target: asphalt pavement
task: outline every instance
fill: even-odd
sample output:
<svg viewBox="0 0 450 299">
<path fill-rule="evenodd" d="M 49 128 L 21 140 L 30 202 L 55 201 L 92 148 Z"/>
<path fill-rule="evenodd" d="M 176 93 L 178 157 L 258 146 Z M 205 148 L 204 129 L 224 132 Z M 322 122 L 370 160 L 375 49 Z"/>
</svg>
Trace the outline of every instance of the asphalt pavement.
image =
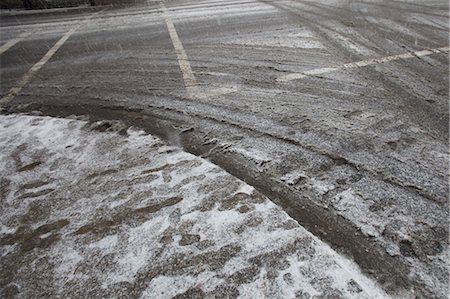
<svg viewBox="0 0 450 299">
<path fill-rule="evenodd" d="M 0 278 L 0 297 L 5 298 L 54 298 L 63 297 L 86 298 L 221 298 L 316 298 L 331 297 L 381 299 L 389 297 L 373 279 L 361 273 L 357 265 L 347 257 L 341 255 L 307 231 L 270 200 L 250 186 L 206 160 L 183 151 L 179 147 L 171 146 L 137 128 L 129 128 L 119 121 L 101 121 L 92 123 L 82 120 L 11 114 L 0 116 L 0 149 L 3 155 L 0 164 L 1 216 L 0 259 L 2 267 Z"/>
<path fill-rule="evenodd" d="M 361 1 L 339 0 L 304 1 L 149 1 L 127 6 L 104 6 L 44 11 L 2 11 L 0 21 L 0 105 L 5 113 L 38 111 L 51 116 L 88 115 L 92 120 L 119 119 L 128 124 L 138 126 L 194 154 L 205 157 L 266 195 L 311 232 L 338 250 L 350 256 L 391 294 L 410 292 L 410 296 L 445 298 L 448 285 L 448 101 L 449 5 L 447 1 Z"/>
</svg>

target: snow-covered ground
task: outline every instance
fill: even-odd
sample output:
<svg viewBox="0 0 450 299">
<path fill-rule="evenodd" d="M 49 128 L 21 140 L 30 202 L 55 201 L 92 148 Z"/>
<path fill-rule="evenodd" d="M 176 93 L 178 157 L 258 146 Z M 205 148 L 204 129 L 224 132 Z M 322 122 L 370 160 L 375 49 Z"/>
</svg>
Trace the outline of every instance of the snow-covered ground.
<svg viewBox="0 0 450 299">
<path fill-rule="evenodd" d="M 248 185 L 205 160 L 164 144 L 157 138 L 115 122 L 88 123 L 82 120 L 19 115 L 0 116 L 0 242 L 1 268 L 0 285 L 3 298 L 17 294 L 20 298 L 41 297 L 58 297 L 95 298 L 99 297 L 190 298 L 382 298 L 388 297 L 373 281 L 362 274 L 353 262 L 337 253 L 307 231 L 272 202 Z"/>
</svg>

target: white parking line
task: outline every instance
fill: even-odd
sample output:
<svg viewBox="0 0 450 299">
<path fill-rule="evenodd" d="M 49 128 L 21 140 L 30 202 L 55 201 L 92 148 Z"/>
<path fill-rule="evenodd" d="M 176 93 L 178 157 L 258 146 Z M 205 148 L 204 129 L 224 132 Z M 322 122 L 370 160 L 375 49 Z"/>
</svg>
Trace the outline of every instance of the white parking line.
<svg viewBox="0 0 450 299">
<path fill-rule="evenodd" d="M 86 22 L 96 15 L 103 11 L 100 11 L 90 15 L 80 22 L 70 30 L 60 39 L 56 43 L 36 64 L 32 66 L 32 67 L 21 79 L 17 84 L 17 86 L 10 89 L 9 93 L 7 95 L 0 99 L 0 107 L 5 104 L 9 102 L 17 95 L 18 95 L 23 88 L 35 74 L 38 71 L 44 66 L 63 44 L 68 40 L 70 36 Z"/>
<path fill-rule="evenodd" d="M 19 35 L 18 37 L 11 40 L 7 42 L 3 45 L 0 48 L 0 55 L 24 39 L 29 36 L 34 32 L 32 31 L 28 32 L 26 32 Z"/>
<path fill-rule="evenodd" d="M 449 53 L 450 47 L 436 48 L 438 49 L 423 50 L 415 52 L 396 55 L 375 59 L 372 59 L 355 62 L 344 64 L 340 66 L 334 67 L 320 68 L 307 71 L 300 73 L 293 73 L 286 75 L 281 76 L 276 79 L 276 81 L 281 82 L 286 82 L 294 80 L 302 79 L 306 77 L 311 76 L 320 75 L 344 69 L 349 69 L 362 67 L 384 63 L 397 60 L 414 58 L 415 57 L 422 57 L 438 53 Z"/>
<path fill-rule="evenodd" d="M 161 8 L 163 17 L 169 32 L 169 34 L 173 44 L 177 58 L 179 66 L 181 70 L 188 98 L 192 99 L 198 94 L 197 83 L 191 67 L 186 53 L 172 21 L 170 17 L 170 14 L 163 1 L 162 0 L 160 4 Z"/>
</svg>

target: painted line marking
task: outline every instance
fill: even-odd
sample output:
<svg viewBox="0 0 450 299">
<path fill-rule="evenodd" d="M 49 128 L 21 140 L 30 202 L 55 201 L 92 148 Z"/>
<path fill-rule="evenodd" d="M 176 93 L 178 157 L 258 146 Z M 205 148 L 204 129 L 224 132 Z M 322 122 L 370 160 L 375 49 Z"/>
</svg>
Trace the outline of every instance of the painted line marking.
<svg viewBox="0 0 450 299">
<path fill-rule="evenodd" d="M 20 42 L 27 37 L 31 35 L 31 34 L 35 32 L 33 31 L 29 32 L 26 32 L 19 35 L 18 37 L 8 41 L 4 45 L 0 47 L 0 55 L 15 45 Z"/>
<path fill-rule="evenodd" d="M 169 32 L 170 37 L 176 54 L 179 66 L 181 70 L 184 82 L 185 87 L 187 92 L 187 97 L 191 99 L 199 94 L 197 86 L 197 82 L 194 75 L 187 56 L 181 41 L 178 35 L 174 25 L 170 17 L 170 14 L 163 1 L 161 1 L 160 5 L 162 12 L 163 17 Z"/>
<path fill-rule="evenodd" d="M 422 57 L 434 54 L 444 53 L 448 53 L 450 51 L 450 47 L 443 47 L 441 48 L 433 49 L 417 51 L 418 52 L 400 54 L 376 59 L 370 59 L 356 62 L 348 63 L 336 67 L 332 67 L 320 68 L 307 71 L 300 73 L 293 73 L 281 76 L 276 79 L 277 82 L 285 82 L 302 79 L 309 76 L 313 76 L 320 75 L 344 69 L 349 69 L 362 67 L 384 63 L 397 60 L 408 59 L 416 57 Z"/>
<path fill-rule="evenodd" d="M 237 88 L 235 87 L 218 87 L 220 88 L 216 88 L 206 91 L 202 91 L 202 93 L 197 93 L 195 96 L 196 99 L 206 99 L 210 97 L 215 97 L 224 95 L 232 93 L 237 91 Z"/>
<path fill-rule="evenodd" d="M 0 106 L 12 101 L 14 97 L 20 93 L 21 91 L 34 75 L 37 72 L 45 65 L 64 43 L 69 39 L 71 35 L 85 23 L 93 17 L 98 14 L 102 12 L 103 10 L 91 15 L 87 17 L 67 32 L 64 36 L 60 38 L 50 50 L 34 65 L 32 67 L 21 79 L 18 83 L 16 87 L 11 88 L 7 95 L 0 99 Z"/>
</svg>

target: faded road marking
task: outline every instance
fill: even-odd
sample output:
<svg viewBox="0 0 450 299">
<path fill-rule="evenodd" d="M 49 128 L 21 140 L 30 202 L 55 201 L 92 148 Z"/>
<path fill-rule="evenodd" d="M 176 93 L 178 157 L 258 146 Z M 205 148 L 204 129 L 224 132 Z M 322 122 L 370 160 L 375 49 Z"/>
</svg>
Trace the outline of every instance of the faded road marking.
<svg viewBox="0 0 450 299">
<path fill-rule="evenodd" d="M 176 54 L 179 66 L 181 70 L 183 78 L 187 93 L 188 98 L 192 99 L 198 94 L 197 89 L 197 82 L 194 75 L 187 56 L 181 41 L 178 35 L 174 25 L 170 17 L 170 14 L 163 1 L 160 4 L 164 20 L 168 29 L 170 37 L 172 41 Z"/>
<path fill-rule="evenodd" d="M 16 87 L 11 88 L 11 89 L 7 95 L 0 99 L 0 107 L 5 104 L 11 101 L 15 96 L 19 94 L 26 84 L 27 84 L 37 71 L 39 71 L 50 59 L 58 50 L 70 37 L 70 36 L 86 22 L 96 15 L 102 12 L 103 10 L 90 15 L 76 25 L 70 30 L 60 39 L 56 43 L 36 64 L 32 66 L 32 67 L 21 79 L 18 83 Z"/>
<path fill-rule="evenodd" d="M 11 40 L 7 42 L 2 46 L 0 48 L 0 55 L 24 39 L 29 36 L 34 32 L 32 31 L 28 32 L 26 32 L 19 35 L 18 37 Z"/>
<path fill-rule="evenodd" d="M 293 73 L 279 77 L 276 80 L 279 82 L 286 82 L 306 78 L 304 77 L 319 75 L 328 73 L 344 69 L 349 69 L 362 67 L 384 63 L 397 60 L 414 58 L 415 57 L 422 57 L 434 54 L 445 53 L 449 53 L 450 47 L 436 48 L 438 49 L 423 50 L 415 52 L 396 55 L 384 57 L 382 58 L 365 60 L 356 62 L 348 63 L 335 67 L 320 68 L 307 71 L 300 73 Z"/>
<path fill-rule="evenodd" d="M 207 91 L 203 90 L 202 91 L 201 93 L 197 92 L 197 94 L 195 96 L 196 99 L 206 99 L 210 97 L 213 97 L 220 96 L 232 93 L 237 91 L 237 88 L 235 87 L 218 87 L 220 88 L 215 88 Z"/>
</svg>

